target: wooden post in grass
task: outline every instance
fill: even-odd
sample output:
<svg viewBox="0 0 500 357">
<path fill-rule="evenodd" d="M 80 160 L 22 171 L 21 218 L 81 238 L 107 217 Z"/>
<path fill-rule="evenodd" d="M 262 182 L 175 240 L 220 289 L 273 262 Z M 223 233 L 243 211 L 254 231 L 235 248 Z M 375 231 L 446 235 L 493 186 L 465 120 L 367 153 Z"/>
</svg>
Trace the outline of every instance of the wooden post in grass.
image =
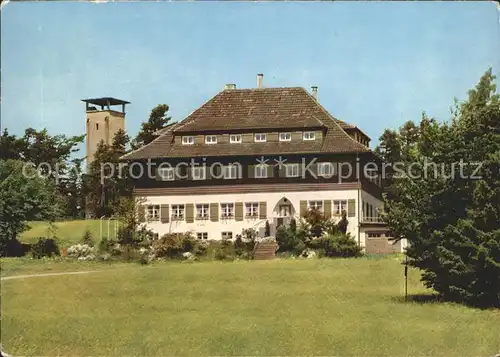
<svg viewBox="0 0 500 357">
<path fill-rule="evenodd" d="M 407 301 L 408 297 L 407 285 L 408 281 L 408 264 L 407 255 L 405 254 L 404 270 L 405 280 L 405 301 Z"/>
</svg>

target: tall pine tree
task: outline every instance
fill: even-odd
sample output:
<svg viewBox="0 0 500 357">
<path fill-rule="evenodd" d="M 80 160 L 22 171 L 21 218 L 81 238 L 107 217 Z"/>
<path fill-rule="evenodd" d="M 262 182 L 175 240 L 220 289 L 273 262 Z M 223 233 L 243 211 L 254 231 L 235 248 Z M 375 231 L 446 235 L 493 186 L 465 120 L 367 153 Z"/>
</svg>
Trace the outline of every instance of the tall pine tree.
<svg viewBox="0 0 500 357">
<path fill-rule="evenodd" d="M 157 136 L 155 133 L 159 130 L 163 128 L 167 125 L 171 118 L 167 114 L 169 106 L 165 104 L 158 104 L 151 112 L 148 121 L 142 123 L 141 128 L 138 134 L 131 144 L 133 150 L 137 149 L 152 142 Z"/>
</svg>

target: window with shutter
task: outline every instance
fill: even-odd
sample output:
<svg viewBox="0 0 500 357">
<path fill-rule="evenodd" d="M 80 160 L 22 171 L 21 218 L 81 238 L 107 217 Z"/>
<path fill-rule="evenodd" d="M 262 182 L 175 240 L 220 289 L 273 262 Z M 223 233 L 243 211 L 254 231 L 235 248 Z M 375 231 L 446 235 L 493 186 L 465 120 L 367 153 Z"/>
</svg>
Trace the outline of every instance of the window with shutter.
<svg viewBox="0 0 500 357">
<path fill-rule="evenodd" d="M 259 219 L 266 219 L 267 217 L 267 202 L 263 201 L 261 202 L 259 202 Z"/>
<path fill-rule="evenodd" d="M 349 202 L 348 203 L 347 214 L 350 217 L 354 217 L 356 214 L 356 201 L 355 199 L 351 199 L 347 201 Z"/>
</svg>

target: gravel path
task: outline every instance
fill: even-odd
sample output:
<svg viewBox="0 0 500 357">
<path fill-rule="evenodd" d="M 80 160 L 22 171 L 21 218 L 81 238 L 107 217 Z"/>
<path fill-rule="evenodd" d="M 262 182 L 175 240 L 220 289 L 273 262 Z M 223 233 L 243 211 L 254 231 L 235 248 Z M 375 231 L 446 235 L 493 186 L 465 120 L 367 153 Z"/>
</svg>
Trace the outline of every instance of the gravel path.
<svg viewBox="0 0 500 357">
<path fill-rule="evenodd" d="M 70 275 L 87 274 L 96 272 L 100 272 L 98 271 L 78 271 L 76 272 L 68 272 L 48 273 L 37 274 L 23 275 L 12 276 L 2 277 L 0 278 L 2 281 L 5 280 L 17 279 L 28 278 L 38 277 L 51 276 Z"/>
</svg>

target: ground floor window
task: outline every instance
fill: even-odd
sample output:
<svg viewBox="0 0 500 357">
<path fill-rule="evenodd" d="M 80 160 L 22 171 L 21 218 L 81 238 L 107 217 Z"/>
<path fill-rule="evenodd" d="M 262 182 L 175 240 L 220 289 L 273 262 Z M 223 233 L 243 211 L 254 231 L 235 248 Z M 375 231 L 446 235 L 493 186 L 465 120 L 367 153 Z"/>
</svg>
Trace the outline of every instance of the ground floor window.
<svg viewBox="0 0 500 357">
<path fill-rule="evenodd" d="M 309 208 L 317 210 L 322 211 L 323 207 L 323 202 L 321 201 L 309 201 Z"/>
<path fill-rule="evenodd" d="M 207 240 L 208 238 L 208 233 L 206 232 L 201 232 L 197 233 L 197 239 L 200 240 Z"/>
<path fill-rule="evenodd" d="M 346 211 L 347 213 L 347 200 L 334 200 L 333 203 L 333 214 L 336 215 L 341 215 L 343 211 Z"/>
<path fill-rule="evenodd" d="M 224 218 L 232 218 L 234 215 L 234 203 L 224 203 L 222 204 L 221 205 L 221 217 Z"/>
<path fill-rule="evenodd" d="M 259 206 L 258 203 L 246 203 L 245 206 L 246 210 L 245 215 L 246 217 L 253 218 L 258 216 L 258 210 Z"/>
<path fill-rule="evenodd" d="M 172 219 L 175 220 L 183 220 L 184 218 L 184 205 L 172 205 Z"/>
<path fill-rule="evenodd" d="M 160 219 L 160 205 L 149 205 L 147 206 L 146 207 L 146 219 L 149 221 L 159 221 Z"/>
<path fill-rule="evenodd" d="M 285 164 L 286 172 L 286 177 L 299 177 L 299 164 Z"/>
<path fill-rule="evenodd" d="M 209 205 L 207 204 L 197 204 L 196 207 L 196 219 L 201 220 L 210 218 L 209 217 Z"/>
<path fill-rule="evenodd" d="M 223 240 L 231 240 L 233 236 L 233 233 L 231 232 L 222 232 L 222 234 L 221 235 Z"/>
</svg>

